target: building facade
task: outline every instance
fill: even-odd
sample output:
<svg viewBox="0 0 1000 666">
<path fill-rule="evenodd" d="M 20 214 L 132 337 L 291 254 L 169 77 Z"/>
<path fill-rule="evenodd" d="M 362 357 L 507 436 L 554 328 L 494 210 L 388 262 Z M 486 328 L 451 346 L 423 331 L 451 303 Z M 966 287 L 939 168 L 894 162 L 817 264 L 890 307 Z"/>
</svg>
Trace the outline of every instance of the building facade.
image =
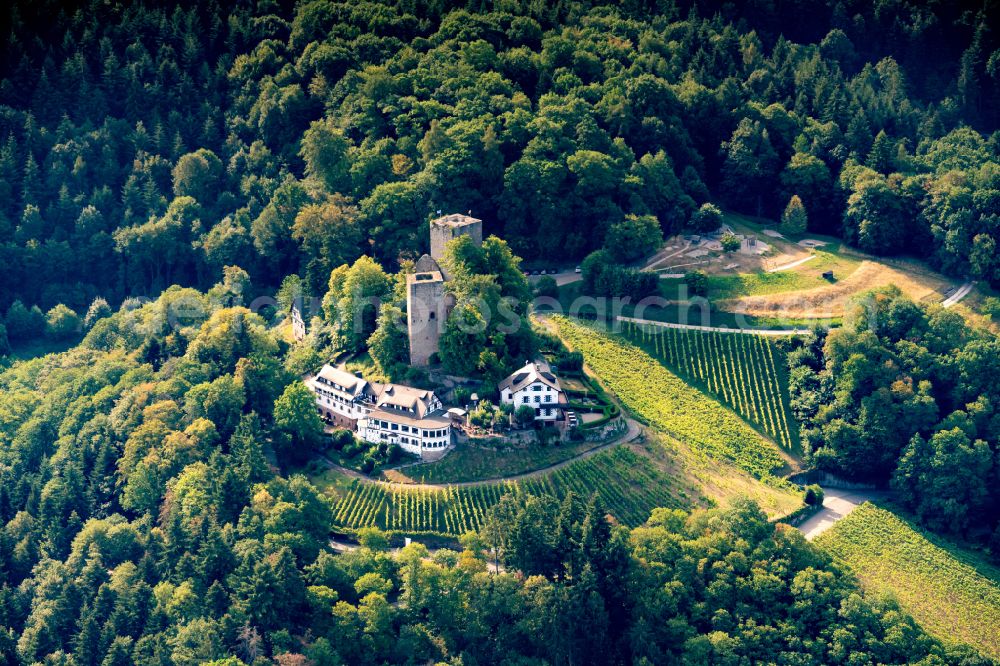
<svg viewBox="0 0 1000 666">
<path fill-rule="evenodd" d="M 441 402 L 433 391 L 395 384 L 382 384 L 371 382 L 328 364 L 306 383 L 316 396 L 317 408 L 324 420 L 337 426 L 355 431 L 361 439 L 374 443 L 386 442 L 399 445 L 404 451 L 420 456 L 441 453 L 450 446 L 452 438 L 451 422 L 444 410 Z"/>
<path fill-rule="evenodd" d="M 521 369 L 513 373 L 498 385 L 501 403 L 511 405 L 516 409 L 526 405 L 535 409 L 537 421 L 553 422 L 561 418 L 565 398 L 558 379 L 552 372 L 550 366 L 542 361 L 529 362 Z"/>
</svg>

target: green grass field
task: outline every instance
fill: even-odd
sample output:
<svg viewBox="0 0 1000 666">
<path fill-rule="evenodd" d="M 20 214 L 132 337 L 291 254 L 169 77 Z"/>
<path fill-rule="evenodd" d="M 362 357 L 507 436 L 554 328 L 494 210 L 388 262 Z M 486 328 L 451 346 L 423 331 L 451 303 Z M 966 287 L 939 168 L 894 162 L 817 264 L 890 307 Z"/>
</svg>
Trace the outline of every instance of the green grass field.
<svg viewBox="0 0 1000 666">
<path fill-rule="evenodd" d="M 613 517 L 626 525 L 635 526 L 645 521 L 653 507 L 689 507 L 691 503 L 685 491 L 666 474 L 629 447 L 619 446 L 562 467 L 552 472 L 521 480 L 466 486 L 450 486 L 443 488 L 369 482 L 345 477 L 331 470 L 314 481 L 334 499 L 334 529 L 349 531 L 370 526 L 393 532 L 454 537 L 480 528 L 488 510 L 506 493 L 544 495 L 562 498 L 571 491 L 586 499 L 596 491 Z"/>
<path fill-rule="evenodd" d="M 860 578 L 868 591 L 890 594 L 929 632 L 942 640 L 967 643 L 989 656 L 1000 660 L 1000 570 L 985 563 L 976 555 L 928 534 L 888 510 L 865 503 L 813 542 L 843 562 Z"/>
<path fill-rule="evenodd" d="M 600 330 L 595 326 L 564 317 L 553 317 L 561 336 L 574 349 L 583 353 L 587 364 L 628 409 L 654 427 L 715 458 L 729 461 L 759 479 L 770 478 L 785 467 L 786 462 L 776 446 L 762 436 L 732 411 L 678 377 L 646 352 L 621 338 Z"/>
<path fill-rule="evenodd" d="M 771 339 L 762 336 L 685 330 L 622 322 L 622 333 L 629 341 L 639 346 L 687 381 L 701 388 L 729 406 L 747 421 L 776 442 L 784 449 L 796 455 L 801 454 L 797 424 L 789 410 L 787 358 Z"/>
</svg>

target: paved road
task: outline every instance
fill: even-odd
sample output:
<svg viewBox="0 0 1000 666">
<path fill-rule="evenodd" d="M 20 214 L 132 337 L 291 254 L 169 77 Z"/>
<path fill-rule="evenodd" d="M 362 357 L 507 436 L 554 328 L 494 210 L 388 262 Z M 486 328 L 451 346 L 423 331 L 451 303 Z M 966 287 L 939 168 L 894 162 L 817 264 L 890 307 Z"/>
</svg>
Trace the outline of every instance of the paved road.
<svg viewBox="0 0 1000 666">
<path fill-rule="evenodd" d="M 824 500 L 822 509 L 797 527 L 803 533 L 806 539 L 810 541 L 827 530 L 840 520 L 847 516 L 858 506 L 867 501 L 884 497 L 888 494 L 883 491 L 847 490 L 832 488 L 824 488 Z"/>
<path fill-rule="evenodd" d="M 975 283 L 967 282 L 961 286 L 950 296 L 943 301 L 941 305 L 945 308 L 948 308 L 954 305 L 963 299 L 972 289 Z"/>
<path fill-rule="evenodd" d="M 615 318 L 620 321 L 626 321 L 639 324 L 646 324 L 677 329 L 706 331 L 711 332 L 748 334 L 770 336 L 793 335 L 805 335 L 811 333 L 811 329 L 749 329 L 705 326 L 675 323 L 621 316 Z"/>
</svg>

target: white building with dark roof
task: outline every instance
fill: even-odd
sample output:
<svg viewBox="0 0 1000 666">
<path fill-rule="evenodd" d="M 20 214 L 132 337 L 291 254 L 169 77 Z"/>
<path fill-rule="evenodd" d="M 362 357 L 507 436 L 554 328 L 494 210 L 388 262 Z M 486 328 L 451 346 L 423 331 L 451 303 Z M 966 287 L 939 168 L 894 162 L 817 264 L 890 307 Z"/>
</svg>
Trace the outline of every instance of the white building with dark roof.
<svg viewBox="0 0 1000 666">
<path fill-rule="evenodd" d="M 315 393 L 319 414 L 326 420 L 344 428 L 355 429 L 358 420 L 369 412 L 377 397 L 377 386 L 351 373 L 326 364 L 317 375 L 307 381 L 307 385 Z"/>
<path fill-rule="evenodd" d="M 561 403 L 565 402 L 564 395 L 557 377 L 553 374 L 549 365 L 542 361 L 528 363 L 498 384 L 502 404 L 513 405 L 515 409 L 525 405 L 533 407 L 536 412 L 536 420 L 545 421 L 557 421 L 561 416 L 562 410 Z"/>
<path fill-rule="evenodd" d="M 405 451 L 421 456 L 431 453 L 441 453 L 451 445 L 451 422 L 440 401 L 433 391 L 395 384 L 381 384 L 369 381 L 328 364 L 306 383 L 316 396 L 317 407 L 324 420 L 355 431 L 361 439 L 375 443 L 385 442 L 397 444 Z"/>
<path fill-rule="evenodd" d="M 451 444 L 451 422 L 434 392 L 400 385 L 391 384 L 383 387 L 371 411 L 358 422 L 358 435 L 368 442 L 385 442 L 397 444 L 404 450 L 422 456 L 428 453 L 439 453 Z"/>
</svg>

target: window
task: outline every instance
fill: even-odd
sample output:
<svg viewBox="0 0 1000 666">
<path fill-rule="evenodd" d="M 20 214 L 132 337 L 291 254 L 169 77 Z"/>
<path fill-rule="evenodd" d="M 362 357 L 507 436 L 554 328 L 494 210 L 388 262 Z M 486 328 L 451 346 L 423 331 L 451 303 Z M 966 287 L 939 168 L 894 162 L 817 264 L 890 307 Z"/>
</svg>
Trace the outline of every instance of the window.
<svg viewBox="0 0 1000 666">
<path fill-rule="evenodd" d="M 550 393 L 549 395 L 545 395 L 545 400 L 543 400 L 547 403 L 551 403 L 552 401 L 552 396 Z"/>
<path fill-rule="evenodd" d="M 394 423 L 392 423 L 391 426 L 391 430 L 396 431 L 399 429 L 398 424 Z"/>
<path fill-rule="evenodd" d="M 539 403 L 540 403 L 540 396 L 535 396 L 534 401 L 536 404 Z"/>
<path fill-rule="evenodd" d="M 538 384 L 536 384 L 531 387 L 531 390 L 536 392 L 541 390 L 541 386 Z"/>
</svg>

